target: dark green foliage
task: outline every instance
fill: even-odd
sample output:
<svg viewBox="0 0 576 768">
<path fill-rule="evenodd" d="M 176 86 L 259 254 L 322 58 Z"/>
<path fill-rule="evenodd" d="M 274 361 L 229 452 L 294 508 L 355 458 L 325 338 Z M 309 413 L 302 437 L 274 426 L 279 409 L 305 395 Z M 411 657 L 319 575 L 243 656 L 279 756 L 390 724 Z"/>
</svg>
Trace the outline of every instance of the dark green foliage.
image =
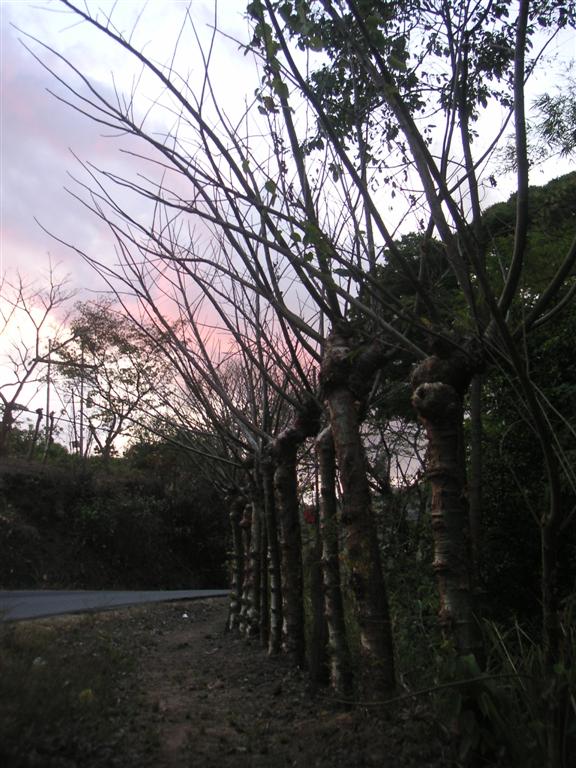
<svg viewBox="0 0 576 768">
<path fill-rule="evenodd" d="M 536 619 L 534 608 L 539 599 L 539 520 L 546 512 L 547 499 L 545 470 L 541 463 L 539 448 L 521 405 L 516 391 L 505 373 L 495 371 L 486 382 L 484 422 L 485 434 L 484 461 L 484 582 L 487 593 L 486 601 L 493 616 L 502 616 L 502 612 L 513 611 L 525 620 Z M 533 380 L 557 410 L 549 413 L 559 445 L 569 466 L 575 466 L 574 430 L 576 423 L 576 360 L 573 353 L 576 334 L 576 309 L 572 305 L 560 315 L 555 323 L 536 330 L 527 340 Z M 566 596 L 574 590 L 576 582 L 576 565 L 573 554 L 576 548 L 576 532 L 574 524 L 568 526 L 561 540 L 560 557 L 562 578 L 561 591 Z M 563 503 L 567 513 L 574 507 L 576 500 L 573 488 L 564 480 Z"/>
<path fill-rule="evenodd" d="M 166 443 L 151 443 L 141 442 L 130 448 L 126 455 L 126 463 L 153 481 L 164 503 L 163 518 L 170 531 L 170 548 L 181 560 L 192 564 L 204 586 L 225 583 L 226 537 L 228 526 L 227 510 L 223 497 L 212 480 L 209 460 L 200 456 L 195 458 L 180 447 Z M 204 441 L 202 448 L 209 448 Z"/>
<path fill-rule="evenodd" d="M 537 622 L 540 593 L 540 520 L 547 510 L 546 478 L 538 442 L 530 426 L 515 383 L 508 370 L 500 369 L 497 363 L 484 378 L 483 437 L 483 530 L 482 581 L 485 592 L 483 606 L 488 616 L 501 619 L 515 613 L 524 621 Z M 576 466 L 574 439 L 576 427 L 576 359 L 574 355 L 574 339 L 576 335 L 576 311 L 573 301 L 550 323 L 533 329 L 524 342 L 531 378 L 552 405 L 548 413 L 568 468 Z M 521 320 L 520 299 L 529 307 L 558 268 L 576 231 L 576 173 L 570 173 L 541 187 L 530 187 L 530 218 L 524 289 L 514 311 Z M 414 233 L 399 239 L 398 247 L 415 266 L 425 245 L 428 249 L 428 282 L 444 325 L 449 325 L 454 332 L 465 332 L 461 294 L 447 265 L 442 247 L 434 239 L 427 243 L 423 235 Z M 399 418 L 409 422 L 415 418 L 411 411 L 408 384 L 412 359 L 398 354 L 381 373 L 381 384 L 371 417 L 381 424 Z M 515 196 L 507 202 L 493 206 L 485 212 L 483 224 L 492 244 L 487 261 L 492 280 L 500 280 L 502 262 L 506 265 L 512 251 L 515 214 Z M 377 267 L 378 282 L 407 308 L 416 306 L 415 291 L 388 259 L 385 252 L 382 266 Z M 576 530 L 572 523 L 561 538 L 561 594 L 567 595 L 575 589 L 576 569 L 573 554 L 576 549 Z M 410 330 L 424 349 L 434 343 L 433 326 L 424 325 Z M 573 488 L 563 476 L 563 503 L 568 513 L 576 503 Z M 394 318 L 395 308 L 382 302 L 380 311 L 390 319 Z M 367 288 L 373 295 L 377 296 L 377 288 Z"/>
<path fill-rule="evenodd" d="M 0 522 L 4 532 L 1 549 L 0 584 L 6 587 L 54 586 L 96 588 L 170 588 L 213 587 L 225 584 L 225 512 L 223 502 L 211 483 L 198 475 L 193 466 L 171 449 L 173 461 L 164 468 L 149 464 L 136 469 L 129 459 L 115 459 L 107 463 L 103 473 L 99 457 L 83 463 L 70 461 L 70 466 L 63 467 L 16 461 L 4 467 L 1 474 L 3 515 Z"/>
<path fill-rule="evenodd" d="M 12 426 L 9 435 L 7 445 L 7 452 L 9 456 L 19 459 L 30 458 L 41 460 L 46 453 L 46 459 L 50 464 L 71 465 L 72 459 L 66 447 L 53 438 L 51 440 L 47 450 L 45 443 L 45 433 L 43 429 L 39 431 L 35 445 L 32 445 L 34 436 L 34 430 L 31 425 L 26 429 L 20 428 L 16 426 Z M 0 407 L 0 415 L 2 411 Z"/>
<path fill-rule="evenodd" d="M 93 617 L 74 617 L 52 621 L 18 622 L 0 626 L 0 763 L 7 768 L 53 767 L 74 765 L 109 766 L 119 764 L 118 753 L 136 752 L 143 757 L 153 746 L 158 737 L 152 728 L 146 733 L 131 733 L 126 724 L 132 721 L 138 705 L 142 706 L 140 693 L 136 685 L 134 632 L 125 629 L 125 623 L 118 625 L 97 625 Z"/>
<path fill-rule="evenodd" d="M 537 620 L 534 607 L 539 601 L 540 522 L 547 510 L 547 481 L 539 447 L 514 381 L 507 370 L 495 365 L 485 380 L 483 417 L 484 431 L 484 549 L 482 570 L 488 614 L 500 618 L 511 612 L 529 622 Z M 574 340 L 576 332 L 576 307 L 572 301 L 550 322 L 532 329 L 524 344 L 531 379 L 538 388 L 542 399 L 549 404 L 546 410 L 567 470 L 575 466 L 574 436 L 576 427 L 576 361 L 574 355 Z M 523 290 L 513 311 L 519 322 L 559 267 L 576 232 L 576 173 L 570 173 L 541 187 L 531 187 L 529 195 L 529 229 Z M 492 244 L 488 265 L 493 280 L 500 281 L 501 264 L 507 264 L 512 250 L 516 199 L 513 195 L 508 202 L 493 206 L 486 211 L 483 222 Z M 560 548 L 560 593 L 565 596 L 574 591 L 576 576 L 573 553 L 576 546 L 576 533 L 573 521 L 562 534 Z M 574 488 L 564 472 L 562 483 L 562 503 L 567 516 L 576 502 Z"/>
<path fill-rule="evenodd" d="M 457 281 L 449 267 L 445 249 L 439 241 L 433 238 L 428 238 L 422 233 L 410 233 L 401 237 L 396 244 L 397 252 L 411 267 L 414 274 L 420 273 L 420 279 L 427 292 L 433 297 L 437 320 L 450 330 L 457 329 L 463 325 L 465 314 L 463 300 L 458 288 Z M 397 262 L 391 260 L 389 249 L 382 249 L 375 275 L 380 285 L 371 289 L 379 303 L 383 316 L 391 323 L 397 315 L 411 318 L 414 325 L 410 332 L 416 342 L 426 346 L 427 331 L 430 327 L 430 320 L 426 315 L 423 305 L 418 306 L 416 290 L 407 278 L 405 272 L 398 269 Z M 390 295 L 396 299 L 393 305 L 389 300 Z M 413 317 L 415 312 L 418 312 L 417 318 Z"/>
<path fill-rule="evenodd" d="M 437 619 L 438 607 L 438 596 L 432 570 L 433 548 L 427 505 L 427 493 L 422 489 L 414 488 L 410 490 L 397 490 L 381 496 L 381 503 L 376 504 L 379 532 L 382 545 L 383 561 L 389 592 L 389 599 L 397 652 L 398 675 L 403 685 L 411 689 L 434 683 L 435 651 L 440 641 Z"/>
<path fill-rule="evenodd" d="M 528 240 L 525 258 L 525 276 L 519 301 L 525 302 L 545 288 L 567 253 L 576 231 L 576 171 L 555 179 L 542 187 L 532 186 L 529 192 L 529 223 Z M 516 196 L 512 195 L 507 202 L 494 205 L 487 209 L 483 216 L 483 223 L 489 245 L 487 264 L 492 280 L 497 287 L 501 284 L 502 269 L 508 267 L 513 245 L 516 209 Z"/>
<path fill-rule="evenodd" d="M 576 706 L 573 695 L 576 679 L 576 638 L 571 607 L 567 607 L 562 622 L 564 641 L 561 659 L 552 670 L 548 668 L 542 646 L 516 624 L 505 632 L 494 624 L 486 623 L 485 628 L 488 661 L 486 671 L 481 671 L 473 658 L 457 658 L 448 654 L 442 663 L 439 688 L 435 693 L 435 704 L 439 718 L 447 733 L 455 735 L 460 763 L 490 765 L 536 768 L 547 765 L 556 768 L 570 768 L 576 746 Z"/>
</svg>

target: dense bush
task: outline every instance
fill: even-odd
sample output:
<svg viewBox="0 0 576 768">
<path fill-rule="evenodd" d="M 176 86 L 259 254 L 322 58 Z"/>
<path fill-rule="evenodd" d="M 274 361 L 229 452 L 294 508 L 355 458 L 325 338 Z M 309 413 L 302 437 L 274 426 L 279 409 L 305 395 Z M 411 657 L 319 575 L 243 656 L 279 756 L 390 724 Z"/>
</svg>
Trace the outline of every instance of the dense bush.
<svg viewBox="0 0 576 768">
<path fill-rule="evenodd" d="M 67 468 L 20 460 L 4 464 L 1 475 L 0 514 L 3 531 L 1 551 L 0 582 L 5 586 L 47 586 L 161 588 L 219 587 L 225 583 L 225 544 L 223 504 L 217 493 L 181 467 L 179 481 L 167 483 L 167 475 L 149 469 L 146 473 L 123 459 L 114 459 L 102 474 L 99 459 L 91 459 L 83 464 Z"/>
</svg>

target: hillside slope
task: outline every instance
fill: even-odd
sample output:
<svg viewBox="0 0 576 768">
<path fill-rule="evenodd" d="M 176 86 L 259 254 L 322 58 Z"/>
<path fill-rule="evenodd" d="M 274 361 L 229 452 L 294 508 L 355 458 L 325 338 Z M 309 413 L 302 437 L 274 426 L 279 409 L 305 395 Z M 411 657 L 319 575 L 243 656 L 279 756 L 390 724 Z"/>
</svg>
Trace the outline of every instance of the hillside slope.
<svg viewBox="0 0 576 768">
<path fill-rule="evenodd" d="M 196 514 L 191 501 L 188 511 L 181 502 L 167 496 L 161 487 L 134 473 L 129 477 L 117 478 L 105 475 L 75 473 L 72 469 L 14 460 L 0 464 L 0 588 L 84 588 L 88 589 L 173 588 L 209 587 L 224 581 L 224 542 L 218 543 L 218 531 L 212 529 Z"/>
</svg>

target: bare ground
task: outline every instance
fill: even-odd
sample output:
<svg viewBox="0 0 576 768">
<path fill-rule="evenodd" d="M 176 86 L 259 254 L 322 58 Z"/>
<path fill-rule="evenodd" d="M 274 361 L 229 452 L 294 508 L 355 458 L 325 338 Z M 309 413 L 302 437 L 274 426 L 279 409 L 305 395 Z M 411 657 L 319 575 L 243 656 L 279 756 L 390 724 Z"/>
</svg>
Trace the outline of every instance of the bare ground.
<svg viewBox="0 0 576 768">
<path fill-rule="evenodd" d="M 124 609 L 92 617 L 89 633 L 121 646 L 128 642 L 134 663 L 132 671 L 114 682 L 116 690 L 108 728 L 80 738 L 72 725 L 58 737 L 18 751 L 20 756 L 11 763 L 16 768 L 141 768 L 286 768 L 290 767 L 345 768 L 426 768 L 452 765 L 448 752 L 430 722 L 425 704 L 412 701 L 391 706 L 378 713 L 361 707 L 350 712 L 324 694 L 311 695 L 306 675 L 290 667 L 284 658 L 270 659 L 255 639 L 250 641 L 224 631 L 227 607 L 226 601 L 213 599 Z M 57 631 L 65 647 L 66 635 L 79 619 L 61 617 L 43 623 Z"/>
</svg>

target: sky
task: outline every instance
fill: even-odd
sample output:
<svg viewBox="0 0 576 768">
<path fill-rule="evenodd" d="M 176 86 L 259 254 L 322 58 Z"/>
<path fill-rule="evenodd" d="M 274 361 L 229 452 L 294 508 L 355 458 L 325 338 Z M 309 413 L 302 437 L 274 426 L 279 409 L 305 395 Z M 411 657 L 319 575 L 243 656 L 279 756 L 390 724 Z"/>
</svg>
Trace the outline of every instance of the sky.
<svg viewBox="0 0 576 768">
<path fill-rule="evenodd" d="M 56 100 L 47 90 L 64 91 L 22 45 L 22 40 L 62 74 L 64 67 L 54 56 L 26 37 L 24 33 L 37 37 L 72 60 L 79 69 L 110 90 L 112 71 L 118 85 L 130 88 L 135 69 L 115 46 L 109 45 L 85 24 L 78 24 L 55 2 L 36 2 L 0 0 L 1 52 L 1 164 L 2 212 L 0 238 L 0 271 L 20 269 L 28 274 L 45 272 L 48 258 L 61 266 L 61 274 L 70 273 L 76 288 L 94 291 L 96 280 L 91 268 L 70 250 L 55 242 L 41 227 L 47 228 L 67 241 L 94 253 L 110 251 L 109 232 L 65 191 L 72 186 L 70 175 L 79 176 L 81 172 L 75 156 L 121 173 L 123 169 L 132 170 L 129 159 L 119 153 L 123 141 L 105 135 L 110 132 Z M 148 55 L 166 61 L 180 20 L 188 4 L 177 0 L 158 0 L 146 3 L 119 0 L 113 17 L 127 32 L 143 9 L 136 32 Z M 230 34 L 241 35 L 245 26 L 242 16 L 244 1 L 226 0 L 219 24 Z M 212 0 L 192 0 L 191 9 L 201 34 L 208 38 L 213 19 Z M 231 99 L 241 93 L 242 68 L 226 59 L 218 63 Z M 199 63 L 186 61 L 184 65 L 194 78 L 201 75 Z M 89 6 L 109 10 L 113 4 L 105 1 Z M 228 41 L 224 47 L 233 56 L 237 46 Z"/>
<path fill-rule="evenodd" d="M 31 278 L 44 278 L 50 260 L 62 278 L 69 273 L 71 286 L 82 300 L 101 293 L 106 288 L 89 265 L 74 251 L 55 241 L 45 230 L 78 247 L 105 260 L 114 260 L 114 250 L 109 230 L 65 190 L 75 187 L 71 177 L 85 178 L 76 157 L 126 176 L 139 172 L 141 164 L 120 151 L 127 146 L 125 141 L 57 100 L 48 90 L 64 96 L 64 90 L 23 45 L 23 41 L 59 74 L 68 79 L 65 65 L 55 55 L 25 35 L 31 35 L 66 56 L 107 94 L 112 95 L 112 76 L 119 88 L 130 91 L 139 72 L 118 47 L 109 43 L 85 24 L 81 24 L 55 0 L 0 0 L 0 147 L 1 218 L 0 223 L 0 274 L 18 270 Z M 128 35 L 138 20 L 133 39 L 151 59 L 166 63 L 170 56 L 179 26 L 188 6 L 203 44 L 208 44 L 214 20 L 213 0 L 118 0 L 88 0 L 89 7 L 107 12 L 114 7 L 114 22 Z M 243 16 L 246 0 L 219 0 L 218 28 L 231 37 L 219 36 L 211 66 L 215 82 L 226 108 L 232 115 L 244 108 L 246 94 L 253 94 L 257 79 L 249 57 L 243 56 L 234 40 L 246 38 L 247 25 Z M 193 91 L 202 85 L 203 66 L 197 47 L 191 46 L 179 52 L 174 69 L 183 75 Z M 565 63 L 576 57 L 575 37 L 562 34 L 547 53 L 560 55 Z M 575 167 L 556 160 L 533 174 L 532 183 L 541 184 Z M 556 65 L 530 86 L 532 96 L 553 89 L 560 72 Z M 139 108 L 143 113 L 159 94 L 145 77 L 138 85 Z M 513 188 L 511 182 L 499 177 L 499 186 L 485 203 L 507 198 Z M 167 113 L 153 118 L 152 130 L 166 130 L 171 124 Z M 145 203 L 131 200 L 136 218 L 150 215 Z M 490 117 L 478 127 L 480 133 L 489 126 Z M 85 85 L 76 80 L 80 95 L 86 93 Z"/>
<path fill-rule="evenodd" d="M 68 279 L 68 288 L 76 293 L 71 301 L 95 298 L 107 289 L 96 273 L 76 252 L 53 239 L 48 232 L 83 250 L 113 263 L 115 258 L 110 230 L 68 193 L 75 188 L 72 177 L 84 179 L 78 158 L 119 174 L 130 175 L 140 170 L 139 164 L 120 151 L 128 144 L 50 95 L 49 90 L 63 97 L 65 91 L 22 43 L 42 58 L 59 75 L 70 74 L 60 59 L 27 36 L 36 38 L 67 57 L 110 96 L 112 77 L 120 89 L 130 91 L 138 71 L 119 50 L 85 24 L 80 24 L 54 0 L 0 0 L 0 277 L 6 273 L 12 281 L 18 271 L 27 281 L 45 285 L 50 263 L 58 280 Z M 114 21 L 127 34 L 138 20 L 134 38 L 149 57 L 165 63 L 173 48 L 173 40 L 188 6 L 194 18 L 201 40 L 207 45 L 214 22 L 213 0 L 162 0 L 110 2 L 90 2 L 90 9 L 114 10 Z M 231 106 L 241 105 L 249 66 L 233 41 L 222 39 L 214 60 L 215 72 Z M 13 380 L 11 366 L 3 367 L 4 357 L 23 336 L 27 345 L 34 336 L 30 324 L 23 318 L 0 337 L 0 384 Z M 217 26 L 236 39 L 245 35 L 244 0 L 223 0 Z M 187 49 L 176 64 L 193 87 L 200 83 L 203 69 L 197 50 Z M 45 385 L 27 387 L 18 400 L 32 409 L 45 405 Z M 157 94 L 145 79 L 138 86 L 142 95 L 140 106 L 143 111 Z M 136 201 L 135 216 L 147 216 L 150 212 L 141 201 Z M 43 346 L 55 332 L 54 325 L 43 334 Z M 79 93 L 87 92 L 80 84 Z"/>
<path fill-rule="evenodd" d="M 111 72 L 119 86 L 129 88 L 136 71 L 116 45 L 110 45 L 85 24 L 80 24 L 55 0 L 0 0 L 1 64 L 0 138 L 1 142 L 0 177 L 2 200 L 0 239 L 0 273 L 17 269 L 30 274 L 44 274 L 50 257 L 63 274 L 70 273 L 72 282 L 79 290 L 94 291 L 99 287 L 92 269 L 72 251 L 54 241 L 41 227 L 92 253 L 113 255 L 108 230 L 65 191 L 72 186 L 70 175 L 78 176 L 81 170 L 74 155 L 119 173 L 136 170 L 126 155 L 121 155 L 122 140 L 103 136 L 107 131 L 50 96 L 48 89 L 64 92 L 20 42 L 24 41 L 62 74 L 65 67 L 49 52 L 24 36 L 28 32 L 62 53 L 110 93 Z M 121 0 L 116 3 L 104 0 L 89 3 L 90 9 L 114 10 L 114 20 L 127 33 L 139 19 L 134 38 L 150 57 L 166 63 L 172 49 L 176 31 L 188 5 L 204 41 L 208 40 L 213 20 L 213 0 Z M 251 65 L 232 41 L 222 38 L 212 67 L 218 87 L 231 111 L 242 107 L 245 92 L 250 91 Z M 233 38 L 246 38 L 246 21 L 242 18 L 246 0 L 220 0 L 218 26 Z M 185 50 L 175 68 L 186 75 L 192 88 L 201 82 L 202 68 L 194 50 Z M 549 53 L 560 53 L 565 61 L 576 56 L 574 37 L 562 36 Z M 533 175 L 533 182 L 542 183 L 568 170 L 564 164 L 556 161 Z M 531 86 L 533 93 L 541 93 L 550 87 L 551 70 Z M 139 88 L 144 100 L 156 95 L 145 80 Z M 494 195 L 506 197 L 512 188 L 503 181 Z"/>
</svg>

